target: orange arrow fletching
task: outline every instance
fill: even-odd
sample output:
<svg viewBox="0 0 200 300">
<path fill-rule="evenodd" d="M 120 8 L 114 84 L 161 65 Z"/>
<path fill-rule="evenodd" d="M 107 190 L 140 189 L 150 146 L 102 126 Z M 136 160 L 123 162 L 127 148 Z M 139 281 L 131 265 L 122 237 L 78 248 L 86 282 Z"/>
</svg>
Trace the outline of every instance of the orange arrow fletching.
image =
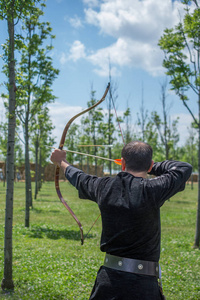
<svg viewBox="0 0 200 300">
<path fill-rule="evenodd" d="M 121 165 L 121 159 L 115 159 L 114 162 L 119 165 Z"/>
</svg>

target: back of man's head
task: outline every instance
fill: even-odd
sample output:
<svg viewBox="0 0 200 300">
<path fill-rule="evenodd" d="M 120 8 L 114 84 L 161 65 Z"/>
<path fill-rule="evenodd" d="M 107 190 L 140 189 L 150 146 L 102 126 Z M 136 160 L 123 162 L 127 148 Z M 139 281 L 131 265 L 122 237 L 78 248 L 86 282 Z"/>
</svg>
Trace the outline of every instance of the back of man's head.
<svg viewBox="0 0 200 300">
<path fill-rule="evenodd" d="M 126 164 L 126 169 L 129 170 L 139 172 L 145 171 L 146 172 L 148 171 L 151 165 L 152 159 L 153 151 L 150 145 L 146 143 L 139 141 L 133 141 L 124 146 L 122 150 L 121 155 L 124 159 Z"/>
</svg>

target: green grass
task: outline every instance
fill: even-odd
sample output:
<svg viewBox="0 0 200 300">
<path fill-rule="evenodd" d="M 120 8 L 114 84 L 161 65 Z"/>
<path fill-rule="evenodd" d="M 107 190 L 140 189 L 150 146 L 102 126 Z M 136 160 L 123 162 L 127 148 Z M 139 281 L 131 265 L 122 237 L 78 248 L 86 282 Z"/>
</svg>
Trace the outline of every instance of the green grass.
<svg viewBox="0 0 200 300">
<path fill-rule="evenodd" d="M 101 231 L 101 223 L 100 218 L 90 233 L 83 246 L 81 246 L 79 229 L 69 213 L 57 197 L 53 183 L 45 183 L 37 199 L 33 203 L 33 208 L 30 212 L 30 228 L 24 228 L 25 210 L 25 185 L 21 182 L 15 184 L 13 230 L 13 278 L 15 286 L 15 292 L 11 294 L 0 293 L 0 299 L 24 299 L 31 300 L 35 299 L 84 300 L 88 299 L 99 267 L 103 263 L 104 254 L 99 251 L 99 243 Z M 200 251 L 192 247 L 194 242 L 197 202 L 197 184 L 192 191 L 189 185 L 183 192 L 170 199 L 161 209 L 162 227 L 161 263 L 164 292 L 168 300 L 200 299 Z M 78 199 L 76 190 L 68 183 L 62 182 L 61 187 L 64 197 L 83 224 L 85 234 L 99 213 L 96 204 L 89 201 Z M 3 277 L 3 249 L 5 202 L 5 189 L 0 182 L 0 281 Z"/>
</svg>

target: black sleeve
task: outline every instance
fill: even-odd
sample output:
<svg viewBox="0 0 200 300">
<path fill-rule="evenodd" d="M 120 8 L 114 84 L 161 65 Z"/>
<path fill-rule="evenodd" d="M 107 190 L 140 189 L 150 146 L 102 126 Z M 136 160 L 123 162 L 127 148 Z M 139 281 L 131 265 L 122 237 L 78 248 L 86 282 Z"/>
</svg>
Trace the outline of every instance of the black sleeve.
<svg viewBox="0 0 200 300">
<path fill-rule="evenodd" d="M 178 192 L 184 190 L 186 181 L 188 180 L 191 174 L 192 170 L 192 166 L 188 163 L 176 161 L 165 161 L 158 163 L 154 163 L 153 167 L 150 174 L 157 176 L 149 180 L 148 183 L 149 192 L 153 192 L 153 195 L 157 206 L 162 206 L 165 201 L 174 195 Z"/>
<path fill-rule="evenodd" d="M 102 178 L 84 173 L 84 172 L 70 165 L 70 166 L 67 167 L 65 172 L 65 176 L 72 185 L 77 189 L 79 193 L 79 197 L 82 199 L 88 199 L 97 202 L 97 200 L 98 192 Z"/>
</svg>

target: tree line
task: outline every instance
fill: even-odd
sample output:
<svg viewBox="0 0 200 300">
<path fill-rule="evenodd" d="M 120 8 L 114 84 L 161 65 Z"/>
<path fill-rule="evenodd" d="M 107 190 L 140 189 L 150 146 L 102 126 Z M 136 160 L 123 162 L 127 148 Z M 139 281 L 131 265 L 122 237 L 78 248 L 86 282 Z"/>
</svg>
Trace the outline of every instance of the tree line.
<svg viewBox="0 0 200 300">
<path fill-rule="evenodd" d="M 167 159 L 181 160 L 189 162 L 193 165 L 193 171 L 198 171 L 198 141 L 196 131 L 192 125 L 188 130 L 188 137 L 184 145 L 179 146 L 179 141 L 180 135 L 178 131 L 178 126 L 179 118 L 171 120 L 170 110 L 170 106 L 167 100 L 167 80 L 160 87 L 162 110 L 162 115 L 155 111 L 149 112 L 145 107 L 145 103 L 142 90 L 141 105 L 135 122 L 132 121 L 131 111 L 129 107 L 124 112 L 122 116 L 114 115 L 112 105 L 109 112 L 109 95 L 107 100 L 108 104 L 108 108 L 105 113 L 102 108 L 98 107 L 89 112 L 87 116 L 82 117 L 79 125 L 75 123 L 71 125 L 65 143 L 65 149 L 84 153 L 92 155 L 114 159 L 121 157 L 121 150 L 123 146 L 123 141 L 125 144 L 133 140 L 141 140 L 152 145 L 155 161 L 161 161 Z M 30 169 L 30 162 L 35 163 L 35 183 L 38 192 L 37 184 L 42 185 L 41 171 L 44 166 L 49 163 L 49 154 L 51 150 L 49 146 L 55 146 L 55 138 L 50 136 L 54 127 L 48 114 L 48 109 L 46 106 L 33 116 L 27 130 L 29 133 L 29 142 L 28 146 L 20 137 L 18 132 L 15 138 L 15 156 L 14 160 L 16 169 L 22 166 L 28 164 Z M 112 175 L 113 170 L 120 170 L 118 166 L 112 163 L 96 158 L 80 155 L 75 153 L 67 152 L 67 158 L 70 163 L 74 164 L 78 162 L 80 166 L 84 164 L 93 165 L 97 168 L 98 165 L 103 165 L 104 171 Z M 2 160 L 6 160 L 7 130 L 7 124 L 3 122 L 0 125 L 1 130 L 0 137 L 1 146 L 0 147 Z M 87 102 L 88 108 L 98 101 L 95 96 L 96 92 L 91 86 L 90 100 Z M 29 159 L 27 159 L 26 148 L 26 146 L 29 150 Z M 116 103 L 116 97 L 112 96 L 113 99 Z M 112 84 L 110 88 L 112 94 Z M 35 198 L 38 195 L 36 191 Z M 117 126 L 120 122 L 120 127 Z M 25 173 L 28 173 L 26 168 Z"/>
<path fill-rule="evenodd" d="M 137 115 L 137 119 L 132 123 L 131 109 L 128 107 L 121 117 L 114 116 L 113 109 L 103 112 L 102 108 L 97 108 L 90 112 L 87 117 L 82 117 L 80 125 L 74 124 L 70 127 L 68 135 L 66 139 L 66 149 L 83 152 L 97 156 L 109 157 L 111 151 L 111 159 L 121 158 L 121 150 L 123 146 L 122 134 L 124 139 L 125 144 L 133 140 L 141 140 L 152 145 L 155 161 L 161 161 L 167 159 L 181 160 L 193 163 L 193 170 L 198 171 L 198 142 L 196 133 L 192 126 L 188 130 L 188 138 L 183 145 L 179 146 L 179 140 L 180 136 L 177 127 L 179 121 L 178 116 L 175 120 L 171 120 L 170 112 L 167 100 L 167 85 L 165 81 L 161 86 L 162 116 L 155 111 L 150 112 L 145 109 L 144 100 L 142 97 L 140 110 Z M 112 164 L 110 169 L 110 163 L 90 157 L 84 157 L 81 155 L 67 152 L 67 159 L 72 164 L 77 162 L 95 164 L 93 165 L 103 164 L 106 171 L 112 174 L 112 170 L 119 170 L 116 164 Z M 95 91 L 91 90 L 91 99 L 88 103 L 88 107 L 96 102 L 95 95 Z M 108 130 L 110 121 L 112 130 Z M 118 121 L 120 122 L 121 130 L 118 126 Z M 112 92 L 112 84 L 111 86 L 111 94 Z"/>
</svg>

